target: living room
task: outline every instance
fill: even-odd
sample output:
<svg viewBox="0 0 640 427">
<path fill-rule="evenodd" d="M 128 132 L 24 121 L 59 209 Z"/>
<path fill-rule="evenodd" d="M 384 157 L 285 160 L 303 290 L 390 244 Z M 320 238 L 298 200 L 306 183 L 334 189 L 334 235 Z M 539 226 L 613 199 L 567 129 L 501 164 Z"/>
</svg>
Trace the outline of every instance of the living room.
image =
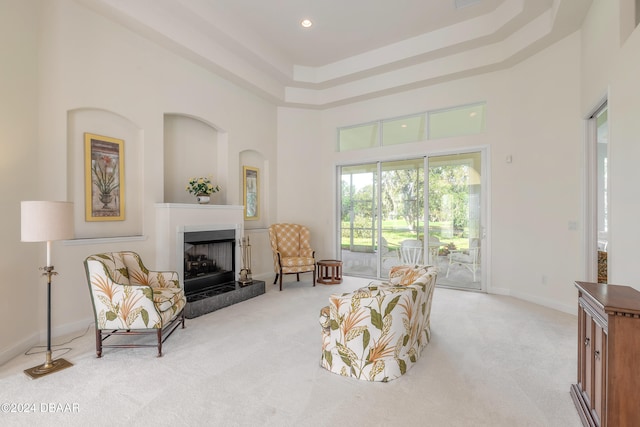
<svg viewBox="0 0 640 427">
<path fill-rule="evenodd" d="M 167 118 L 179 116 L 208 125 L 217 140 L 208 170 L 193 173 L 211 174 L 223 190 L 214 196 L 213 204 L 242 205 L 242 165 L 256 166 L 261 171 L 260 218 L 244 224 L 245 234 L 251 237 L 254 276 L 273 282 L 272 256 L 265 227 L 276 222 L 295 222 L 309 226 L 317 259 L 336 257 L 336 165 L 401 158 L 480 147 L 487 148 L 490 156 L 489 238 L 485 281 L 487 294 L 509 296 L 568 314 L 576 314 L 575 280 L 594 280 L 587 261 L 588 222 L 586 183 L 590 170 L 584 160 L 586 119 L 606 99 L 610 113 L 610 169 L 609 281 L 639 289 L 634 257 L 640 231 L 636 225 L 640 210 L 637 194 L 638 120 L 640 31 L 623 29 L 624 0 L 594 0 L 574 29 L 551 44 L 506 65 L 496 64 L 440 82 L 436 80 L 399 91 L 309 107 L 282 101 L 282 87 L 257 90 L 247 82 L 255 71 L 247 66 L 244 75 L 232 75 L 221 67 L 217 72 L 201 58 L 177 53 L 107 17 L 89 0 L 1 2 L 2 46 L 6 59 L 1 79 L 3 125 L 0 130 L 3 153 L 2 177 L 4 216 L 1 266 L 4 275 L 2 313 L 3 332 L 0 337 L 0 365 L 42 341 L 46 319 L 46 294 L 40 270 L 44 256 L 44 245 L 20 243 L 20 200 L 66 200 L 75 202 L 76 241 L 55 242 L 53 249 L 56 272 L 52 304 L 54 338 L 83 331 L 93 318 L 82 260 L 92 253 L 124 249 L 136 251 L 154 264 L 157 245 L 155 211 L 157 203 L 194 203 L 192 195 L 173 189 L 187 184 L 166 179 L 172 159 L 166 155 Z M 487 102 L 487 130 L 479 135 L 426 141 L 362 151 L 336 152 L 336 129 L 344 126 L 477 102 Z M 125 139 L 128 201 L 125 221 L 90 224 L 84 221 L 82 135 L 85 131 Z M 185 147 L 198 131 L 183 136 Z M 294 281 L 287 282 L 283 293 L 295 287 Z M 472 62 L 464 66 L 472 71 L 478 66 Z"/>
</svg>

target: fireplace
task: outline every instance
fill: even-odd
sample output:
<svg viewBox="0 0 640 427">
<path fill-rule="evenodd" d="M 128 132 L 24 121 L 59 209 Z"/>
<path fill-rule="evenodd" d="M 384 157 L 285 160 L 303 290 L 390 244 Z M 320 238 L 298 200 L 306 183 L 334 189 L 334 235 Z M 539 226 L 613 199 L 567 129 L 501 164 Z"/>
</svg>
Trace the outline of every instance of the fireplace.
<svg viewBox="0 0 640 427">
<path fill-rule="evenodd" d="M 184 257 L 183 264 L 185 293 L 189 301 L 200 299 L 199 297 L 214 292 L 219 294 L 226 291 L 235 289 L 235 281 L 236 261 L 235 252 L 236 238 L 234 229 L 226 230 L 212 230 L 188 232 L 184 232 Z"/>
<path fill-rule="evenodd" d="M 253 281 L 251 285 L 244 286 L 237 281 L 242 266 L 239 241 L 243 236 L 243 206 L 160 203 L 156 205 L 156 232 L 157 236 L 156 263 L 160 269 L 177 271 L 182 279 L 187 297 L 185 312 L 186 318 L 194 318 L 265 293 L 265 281 Z"/>
<path fill-rule="evenodd" d="M 188 318 L 193 318 L 265 293 L 265 284 L 261 281 L 256 281 L 250 284 L 242 284 L 235 280 L 236 264 L 236 229 L 213 229 L 192 231 L 184 230 L 183 237 L 183 263 L 184 285 L 187 302 L 184 315 Z"/>
</svg>

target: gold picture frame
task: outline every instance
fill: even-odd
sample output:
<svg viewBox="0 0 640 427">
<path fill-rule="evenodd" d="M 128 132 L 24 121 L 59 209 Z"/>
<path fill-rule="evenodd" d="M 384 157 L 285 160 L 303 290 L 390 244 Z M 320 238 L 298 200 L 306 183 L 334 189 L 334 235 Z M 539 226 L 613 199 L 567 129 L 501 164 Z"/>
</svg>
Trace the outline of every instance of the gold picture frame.
<svg viewBox="0 0 640 427">
<path fill-rule="evenodd" d="M 124 220 L 124 140 L 88 133 L 84 133 L 85 145 L 85 221 L 115 221 Z"/>
<path fill-rule="evenodd" d="M 259 219 L 259 172 L 258 168 L 246 166 L 243 166 L 243 193 L 244 215 L 244 220 L 255 220 Z"/>
</svg>

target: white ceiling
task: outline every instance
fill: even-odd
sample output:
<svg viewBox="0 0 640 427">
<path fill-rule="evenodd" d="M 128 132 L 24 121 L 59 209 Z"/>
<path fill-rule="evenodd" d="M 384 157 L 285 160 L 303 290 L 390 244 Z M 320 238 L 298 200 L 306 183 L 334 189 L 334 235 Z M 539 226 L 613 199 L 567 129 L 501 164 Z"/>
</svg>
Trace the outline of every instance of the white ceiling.
<svg viewBox="0 0 640 427">
<path fill-rule="evenodd" d="M 559 40 L 579 28 L 592 0 L 192 0 L 77 0 L 110 18 L 186 57 L 279 104 L 323 108 L 508 67 Z M 301 28 L 300 20 L 310 18 L 315 24 L 309 29 Z M 470 5 L 456 9 L 456 2 Z"/>
<path fill-rule="evenodd" d="M 292 64 L 318 67 L 414 37 L 491 12 L 500 4 L 502 0 L 482 0 L 474 5 L 456 10 L 454 0 L 399 0 L 281 0 L 267 1 L 245 0 L 212 0 L 208 3 L 218 16 L 229 22 L 234 22 L 234 32 L 249 34 L 262 39 L 279 51 L 286 60 Z M 552 0 L 538 0 L 532 14 L 539 14 Z M 306 30 L 299 24 L 304 17 L 313 20 L 314 26 Z"/>
</svg>

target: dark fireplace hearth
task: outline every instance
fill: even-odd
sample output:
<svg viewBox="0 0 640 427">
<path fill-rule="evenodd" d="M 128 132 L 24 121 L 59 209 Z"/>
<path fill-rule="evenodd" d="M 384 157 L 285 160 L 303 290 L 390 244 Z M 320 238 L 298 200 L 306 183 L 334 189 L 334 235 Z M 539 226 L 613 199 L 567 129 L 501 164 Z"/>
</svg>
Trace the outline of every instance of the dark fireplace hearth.
<svg viewBox="0 0 640 427">
<path fill-rule="evenodd" d="M 185 317 L 191 319 L 211 312 L 246 300 L 265 293 L 265 282 L 254 280 L 251 284 L 243 285 L 238 282 L 229 283 L 215 286 L 190 295 L 187 299 L 187 304 L 185 308 Z"/>
<path fill-rule="evenodd" d="M 232 291 L 236 289 L 235 282 L 229 283 L 217 285 L 204 289 L 199 292 L 190 294 L 188 298 L 188 302 L 193 302 L 201 300 L 217 295 Z"/>
</svg>

